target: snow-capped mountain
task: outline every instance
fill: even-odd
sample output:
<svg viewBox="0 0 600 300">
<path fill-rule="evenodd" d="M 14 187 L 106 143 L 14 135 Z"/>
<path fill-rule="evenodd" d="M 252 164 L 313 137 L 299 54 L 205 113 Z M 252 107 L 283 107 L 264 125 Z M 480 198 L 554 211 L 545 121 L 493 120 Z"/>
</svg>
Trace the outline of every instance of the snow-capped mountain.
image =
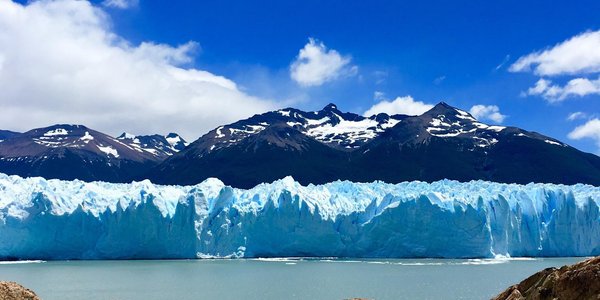
<svg viewBox="0 0 600 300">
<path fill-rule="evenodd" d="M 175 133 L 169 133 L 168 135 L 164 136 L 156 134 L 154 135 L 135 135 L 127 133 L 122 133 L 117 139 L 139 150 L 151 153 L 151 154 L 160 159 L 163 159 L 176 153 L 184 149 L 189 144 L 181 137 Z"/>
<path fill-rule="evenodd" d="M 405 141 L 407 142 L 418 143 L 426 143 L 433 138 L 456 138 L 461 140 L 473 148 L 467 149 L 472 151 L 479 147 L 485 149 L 491 147 L 499 141 L 498 138 L 509 135 L 526 138 L 544 141 L 546 143 L 559 146 L 567 147 L 569 146 L 559 141 L 533 132 L 529 132 L 515 127 L 509 127 L 485 124 L 477 120 L 467 112 L 453 107 L 443 102 L 441 102 L 430 110 L 420 116 L 412 117 L 407 117 L 404 123 L 393 130 L 390 130 L 390 134 L 396 133 L 395 139 L 403 140 L 400 136 L 405 135 L 406 131 L 415 133 Z"/>
<path fill-rule="evenodd" d="M 168 156 L 178 151 L 182 146 L 175 140 L 185 143 L 180 137 L 174 134 L 169 136 L 173 145 L 164 137 L 157 138 L 153 136 L 143 137 L 139 139 L 118 139 L 81 125 L 73 125 L 61 124 L 43 128 L 34 129 L 24 133 L 14 135 L 0 144 L 0 171 L 9 174 L 14 174 L 24 176 L 42 176 L 48 178 L 92 180 L 99 180 L 117 182 L 128 181 L 139 176 Z"/>
<path fill-rule="evenodd" d="M 388 116 L 384 113 L 367 118 L 353 113 L 344 113 L 338 110 L 334 104 L 329 104 L 320 111 L 306 112 L 297 109 L 289 108 L 265 113 L 227 125 L 221 126 L 209 132 L 201 138 L 201 144 L 209 146 L 202 151 L 210 152 L 231 146 L 247 138 L 258 134 L 268 127 L 289 127 L 328 146 L 338 149 L 356 149 L 395 125 L 407 116 L 399 115 Z"/>
<path fill-rule="evenodd" d="M 420 116 L 392 115 L 380 114 L 369 117 L 339 111 L 332 103 L 319 111 L 307 112 L 291 108 L 269 112 L 214 129 L 197 140 L 184 150 L 172 156 L 148 173 L 146 177 L 160 183 L 179 184 L 194 184 L 210 177 L 216 177 L 233 186 L 248 188 L 262 182 L 269 182 L 290 175 L 303 184 L 328 182 L 340 179 L 359 181 L 383 180 L 387 182 L 414 180 L 434 181 L 446 178 L 460 180 L 480 179 L 503 182 L 587 183 L 600 185 L 600 158 L 592 154 L 584 153 L 555 139 L 517 128 L 484 124 L 466 112 L 442 102 Z"/>
<path fill-rule="evenodd" d="M 24 133 L 0 132 L 0 172 L 25 176 L 42 176 L 48 178 L 92 180 L 123 182 L 148 178 L 158 183 L 173 184 L 194 184 L 210 177 L 216 177 L 233 186 L 247 188 L 291 175 L 302 184 L 316 184 L 345 179 L 359 182 L 381 180 L 391 183 L 414 180 L 433 181 L 447 178 L 464 181 L 479 179 L 502 182 L 528 183 L 533 182 L 600 185 L 600 157 L 580 151 L 556 139 L 517 128 L 484 124 L 465 111 L 440 103 L 420 116 L 392 115 L 380 114 L 368 117 L 340 111 L 332 103 L 318 111 L 307 112 L 291 108 L 272 111 L 230 124 L 217 127 L 189 145 L 178 134 L 138 136 L 125 133 L 116 138 L 80 125 L 57 125 L 31 130 Z"/>
</svg>

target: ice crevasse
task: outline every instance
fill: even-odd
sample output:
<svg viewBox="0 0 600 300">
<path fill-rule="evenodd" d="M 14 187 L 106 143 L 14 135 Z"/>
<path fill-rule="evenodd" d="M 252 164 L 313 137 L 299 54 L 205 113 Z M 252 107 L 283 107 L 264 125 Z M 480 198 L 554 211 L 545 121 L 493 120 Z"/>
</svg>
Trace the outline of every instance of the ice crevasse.
<svg viewBox="0 0 600 300">
<path fill-rule="evenodd" d="M 236 257 L 383 257 L 392 258 L 425 257 L 456 258 L 491 257 L 496 255 L 517 256 L 584 256 L 600 254 L 600 189 L 589 185 L 507 184 L 479 181 L 463 183 L 447 180 L 430 183 L 408 182 L 397 184 L 338 181 L 326 184 L 302 186 L 289 177 L 246 190 L 229 187 L 217 179 L 208 179 L 194 186 L 160 186 L 147 181 L 122 184 L 25 178 L 0 174 L 0 259 L 114 259 Z"/>
</svg>

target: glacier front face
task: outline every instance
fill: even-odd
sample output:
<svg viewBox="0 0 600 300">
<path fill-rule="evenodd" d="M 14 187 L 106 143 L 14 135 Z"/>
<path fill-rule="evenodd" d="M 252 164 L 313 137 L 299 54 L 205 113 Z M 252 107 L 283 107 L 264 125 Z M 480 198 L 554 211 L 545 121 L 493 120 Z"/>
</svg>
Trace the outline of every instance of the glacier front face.
<svg viewBox="0 0 600 300">
<path fill-rule="evenodd" d="M 321 185 L 302 186 L 289 177 L 270 184 L 262 184 L 248 190 L 231 188 L 216 179 L 209 179 L 195 186 L 159 186 L 146 181 L 124 184 L 22 178 L 0 174 L 0 259 L 118 259 L 153 258 L 316 256 L 325 257 L 433 257 L 454 258 L 506 256 L 584 256 L 600 254 L 600 190 L 594 186 L 539 184 L 518 185 L 475 181 L 464 183 L 453 181 L 440 181 L 432 183 L 412 182 L 398 184 L 337 182 Z"/>
</svg>

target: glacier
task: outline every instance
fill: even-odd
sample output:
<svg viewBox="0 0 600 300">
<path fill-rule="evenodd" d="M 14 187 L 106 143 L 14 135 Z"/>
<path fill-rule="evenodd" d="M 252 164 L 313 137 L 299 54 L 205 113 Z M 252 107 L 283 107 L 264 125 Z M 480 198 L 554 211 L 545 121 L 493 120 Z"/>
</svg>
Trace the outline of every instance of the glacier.
<svg viewBox="0 0 600 300">
<path fill-rule="evenodd" d="M 161 186 L 145 181 L 122 184 L 95 182 L 48 180 L 39 177 L 25 178 L 0 174 L 0 260 L 65 259 L 143 259 L 275 257 L 445 258 L 480 258 L 500 256 L 587 256 L 600 254 L 600 189 L 591 185 L 505 184 L 481 181 L 461 182 L 446 180 L 431 183 L 411 182 L 388 184 L 383 182 L 361 183 L 338 181 L 326 184 L 302 186 L 290 177 L 270 183 L 264 183 L 248 190 L 232 188 L 213 178 L 192 186 Z"/>
</svg>

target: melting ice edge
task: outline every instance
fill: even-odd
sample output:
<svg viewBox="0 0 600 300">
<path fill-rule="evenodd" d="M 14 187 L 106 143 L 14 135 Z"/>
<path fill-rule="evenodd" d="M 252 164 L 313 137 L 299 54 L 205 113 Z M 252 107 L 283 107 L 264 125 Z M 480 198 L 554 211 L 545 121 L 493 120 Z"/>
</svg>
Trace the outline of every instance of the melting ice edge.
<svg viewBox="0 0 600 300">
<path fill-rule="evenodd" d="M 464 183 L 446 180 L 431 183 L 409 182 L 397 184 L 338 181 L 322 185 L 302 186 L 289 177 L 246 190 L 226 186 L 217 179 L 208 179 L 195 186 L 160 186 L 147 181 L 122 184 L 25 178 L 0 174 L 0 259 L 152 259 L 220 257 L 331 257 L 414 258 L 418 257 L 465 258 L 504 256 L 587 256 L 600 254 L 600 189 L 589 185 L 574 185 L 534 184 L 522 185 L 475 181 Z"/>
</svg>

